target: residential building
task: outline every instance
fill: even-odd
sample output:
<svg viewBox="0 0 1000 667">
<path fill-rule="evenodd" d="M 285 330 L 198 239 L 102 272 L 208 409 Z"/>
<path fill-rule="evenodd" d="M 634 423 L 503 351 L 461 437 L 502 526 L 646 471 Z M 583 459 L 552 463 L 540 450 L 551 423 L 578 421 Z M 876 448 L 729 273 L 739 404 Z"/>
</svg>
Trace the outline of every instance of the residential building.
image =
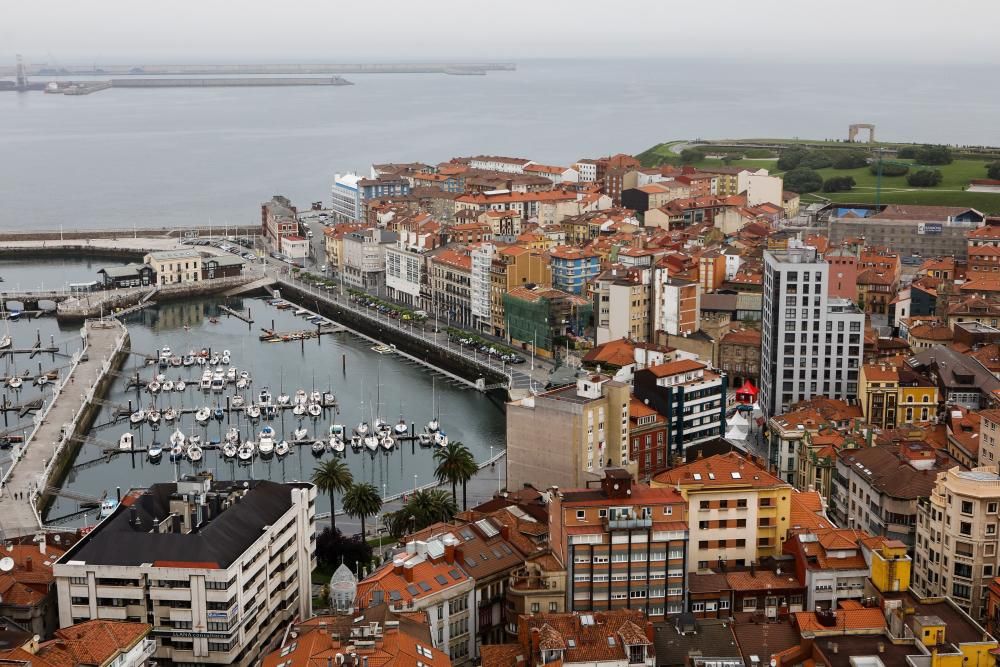
<svg viewBox="0 0 1000 667">
<path fill-rule="evenodd" d="M 380 295 L 384 293 L 386 285 L 386 248 L 397 244 L 398 237 L 395 233 L 375 228 L 371 228 L 347 232 L 343 238 L 343 257 L 342 278 L 344 283 L 351 287 Z"/>
<path fill-rule="evenodd" d="M 507 173 L 512 174 L 521 174 L 525 173 L 525 168 L 534 163 L 531 160 L 520 158 L 504 156 L 495 156 L 481 155 L 474 157 L 468 158 L 467 163 L 470 168 L 486 171 Z"/>
<path fill-rule="evenodd" d="M 760 372 L 761 333 L 760 329 L 748 328 L 730 330 L 722 336 L 718 348 L 718 365 L 728 378 L 730 387 L 741 387 L 747 380 L 755 385 L 759 384 Z"/>
<path fill-rule="evenodd" d="M 698 269 L 699 283 L 703 291 L 707 292 L 711 292 L 720 288 L 726 279 L 726 258 L 724 254 L 716 250 L 709 250 L 701 253 L 698 257 Z"/>
<path fill-rule="evenodd" d="M 965 470 L 957 466 L 937 474 L 931 493 L 918 504 L 915 555 L 914 589 L 929 597 L 949 597 L 974 619 L 985 619 L 987 615 L 987 589 L 993 578 L 1000 575 L 1000 555 L 998 551 L 998 526 L 1000 522 L 1000 478 L 995 465 Z"/>
<path fill-rule="evenodd" d="M 667 437 L 666 465 L 670 466 L 677 460 L 683 460 L 685 450 L 691 446 L 723 436 L 725 432 L 725 417 L 727 380 L 700 361 L 689 359 L 681 359 L 635 371 L 635 396 L 666 419 Z"/>
<path fill-rule="evenodd" d="M 578 174 L 578 181 L 586 183 L 592 183 L 598 180 L 598 170 L 597 161 L 592 159 L 581 159 L 573 164 L 572 168 L 576 170 Z"/>
<path fill-rule="evenodd" d="M 771 176 L 766 169 L 759 169 L 755 171 L 746 170 L 739 173 L 737 177 L 738 183 L 737 187 L 740 194 L 745 194 L 748 206 L 758 206 L 764 204 L 774 204 L 782 208 L 784 202 L 783 179 L 777 176 Z"/>
<path fill-rule="evenodd" d="M 695 572 L 690 572 L 687 579 L 688 597 L 688 612 L 697 619 L 721 619 L 728 620 L 732 613 L 732 591 L 729 585 L 725 574 L 710 570 Z"/>
<path fill-rule="evenodd" d="M 381 198 L 405 197 L 410 194 L 411 184 L 409 179 L 398 174 L 377 174 L 370 178 L 362 178 L 357 181 L 357 185 L 360 190 L 361 199 L 364 201 Z"/>
<path fill-rule="evenodd" d="M 717 564 L 721 567 L 745 567 L 765 557 L 780 555 L 789 528 L 791 485 L 776 477 L 737 454 L 731 452 L 701 459 L 660 473 L 653 478 L 652 486 L 678 488 L 688 504 L 688 571 L 702 570 Z"/>
<path fill-rule="evenodd" d="M 522 566 L 512 571 L 506 591 L 507 603 L 505 617 L 508 636 L 517 636 L 516 618 L 522 614 L 536 614 L 545 611 L 549 613 L 561 613 L 566 611 L 566 600 L 567 592 L 566 569 L 553 553 L 546 551 L 526 558 Z"/>
<path fill-rule="evenodd" d="M 284 236 L 298 234 L 299 230 L 299 225 L 297 217 L 297 210 L 285 196 L 275 195 L 270 201 L 261 205 L 261 235 L 265 242 L 276 248 L 280 248 L 280 241 Z"/>
<path fill-rule="evenodd" d="M 929 496 L 934 486 L 934 473 L 956 465 L 949 455 L 923 442 L 905 441 L 895 445 L 883 445 L 842 450 L 838 452 L 828 509 L 830 516 L 839 526 L 858 529 L 900 541 L 910 548 L 915 544 L 918 499 Z"/>
<path fill-rule="evenodd" d="M 32 635 L 48 638 L 58 626 L 55 581 L 51 565 L 64 551 L 56 545 L 47 544 L 47 533 L 41 533 L 34 538 L 38 543 L 17 544 L 9 543 L 0 549 L 0 558 L 10 558 L 11 569 L 0 571 L 0 616 L 12 621 Z"/>
<path fill-rule="evenodd" d="M 602 375 L 580 375 L 573 384 L 507 403 L 507 486 L 513 490 L 528 483 L 537 487 L 558 486 L 562 488 L 577 488 L 585 486 L 587 481 L 602 479 L 604 469 L 610 467 L 624 467 L 635 473 L 635 465 L 630 458 L 628 444 L 629 409 L 631 397 L 629 385 Z M 541 442 L 547 443 L 544 448 L 537 446 Z"/>
<path fill-rule="evenodd" d="M 629 426 L 630 458 L 637 463 L 637 474 L 639 479 L 648 482 L 653 475 L 666 467 L 668 429 L 666 419 L 643 402 L 633 397 L 630 406 Z"/>
<path fill-rule="evenodd" d="M 830 204 L 820 212 L 819 217 L 828 224 L 831 245 L 839 245 L 847 239 L 863 237 L 868 245 L 889 247 L 903 256 L 935 257 L 944 256 L 965 259 L 967 255 L 967 234 L 981 226 L 985 218 L 984 214 L 972 208 L 948 206 L 928 206 L 908 204 L 891 204 L 878 206 L 854 204 L 850 205 Z"/>
<path fill-rule="evenodd" d="M 745 667 L 732 627 L 728 620 L 708 619 L 703 620 L 686 617 L 666 621 L 655 625 L 654 642 L 658 666 L 671 667 Z"/>
<path fill-rule="evenodd" d="M 700 304 L 702 291 L 696 282 L 668 276 L 668 271 L 664 269 L 653 269 L 652 318 L 651 322 L 652 332 L 665 332 L 672 336 L 692 335 L 701 329 Z"/>
<path fill-rule="evenodd" d="M 995 409 L 983 410 L 978 413 L 980 419 L 979 436 L 978 466 L 998 465 L 1000 461 L 1000 427 L 1000 410 Z"/>
<path fill-rule="evenodd" d="M 503 296 L 518 286 L 539 285 L 551 285 L 551 270 L 542 253 L 517 245 L 499 247 L 490 267 L 491 279 L 490 306 L 492 329 L 492 334 L 499 337 L 507 337 L 507 321 Z"/>
<path fill-rule="evenodd" d="M 752 565 L 740 571 L 726 572 L 727 585 L 732 594 L 732 614 L 751 614 L 767 621 L 783 620 L 805 609 L 806 586 L 791 572 L 787 572 L 779 568 L 772 571 Z"/>
<path fill-rule="evenodd" d="M 561 667 L 652 667 L 656 666 L 651 626 L 640 611 L 621 610 L 590 613 L 545 613 L 533 615 L 520 615 L 516 620 L 518 630 L 516 643 L 484 647 L 482 664 L 491 667 L 531 667 L 543 665 L 557 665 Z"/>
<path fill-rule="evenodd" d="M 168 285 L 198 282 L 202 279 L 202 256 L 197 250 L 191 249 L 160 251 L 147 254 L 143 259 L 143 263 L 150 267 L 158 285 Z"/>
<path fill-rule="evenodd" d="M 571 611 L 590 611 L 600 609 L 637 609 L 654 619 L 684 611 L 685 560 L 687 544 L 684 498 L 672 488 L 653 488 L 633 480 L 631 473 L 621 468 L 606 468 L 597 488 L 554 490 L 549 507 L 550 539 L 554 552 L 567 567 L 567 609 Z"/>
<path fill-rule="evenodd" d="M 783 414 L 772 417 L 767 421 L 769 437 L 767 446 L 769 455 L 768 465 L 776 471 L 777 475 L 791 484 L 796 484 L 801 457 L 805 454 L 806 444 L 810 435 L 816 435 L 823 427 L 829 427 L 829 423 L 815 408 L 799 408 Z"/>
<path fill-rule="evenodd" d="M 428 273 L 430 285 L 430 294 L 429 311 L 437 314 L 441 319 L 461 327 L 471 327 L 473 323 L 471 286 L 472 280 L 472 260 L 470 256 L 449 246 L 445 246 L 428 253 Z"/>
<path fill-rule="evenodd" d="M 767 416 L 784 413 L 793 404 L 812 397 L 850 398 L 856 395 L 863 350 L 862 337 L 865 317 L 851 300 L 828 297 L 829 265 L 813 248 L 804 247 L 778 251 L 765 251 L 760 398 L 761 407 Z"/>
<path fill-rule="evenodd" d="M 52 567 L 58 592 L 60 625 L 64 627 L 90 619 L 111 619 L 150 623 L 157 646 L 155 656 L 158 661 L 249 666 L 281 638 L 290 619 L 311 615 L 311 573 L 315 566 L 315 487 L 307 483 L 280 484 L 268 481 L 212 481 L 210 477 L 196 476 L 173 483 L 159 483 L 127 495 L 111 514 L 61 556 Z"/>
<path fill-rule="evenodd" d="M 429 289 L 429 280 L 427 271 L 426 248 L 408 243 L 404 232 L 398 239 L 396 245 L 385 245 L 385 271 L 386 293 L 389 298 L 398 301 L 411 308 L 422 309 L 421 288 Z"/>
<path fill-rule="evenodd" d="M 310 250 L 310 243 L 307 238 L 296 235 L 287 235 L 282 237 L 279 248 L 280 252 L 290 259 L 297 260 L 303 260 L 309 256 Z"/>
<path fill-rule="evenodd" d="M 925 375 L 937 386 L 939 399 L 948 404 L 961 405 L 974 411 L 992 406 L 996 390 L 1000 390 L 1000 381 L 977 360 L 950 347 L 939 345 L 918 352 L 906 361 L 912 370 Z"/>
<path fill-rule="evenodd" d="M 600 258 L 598 254 L 589 250 L 564 246 L 550 250 L 550 260 L 552 275 L 552 287 L 577 295 L 585 294 L 588 283 L 600 273 Z"/>
<path fill-rule="evenodd" d="M 428 618 L 431 638 L 435 647 L 448 655 L 453 665 L 469 665 L 473 663 L 476 645 L 473 613 L 475 608 L 474 579 L 464 571 L 456 559 L 458 540 L 451 535 L 429 540 L 409 540 L 403 551 L 378 568 L 358 584 L 356 608 L 362 610 L 387 603 L 395 611 L 425 611 Z"/>
<path fill-rule="evenodd" d="M 578 337 L 584 337 L 593 313 L 593 303 L 587 299 L 555 288 L 525 285 L 512 288 L 502 295 L 507 337 L 509 342 L 527 352 L 549 358 L 556 356 L 560 350 Z"/>
<path fill-rule="evenodd" d="M 359 222 L 363 220 L 363 200 L 360 182 L 365 179 L 355 173 L 349 173 L 341 174 L 337 173 L 331 189 L 331 210 L 335 222 Z"/>
<path fill-rule="evenodd" d="M 17 646 L 0 649 L 0 659 L 4 664 L 12 666 L 35 667 L 141 667 L 155 663 L 152 658 L 157 647 L 155 640 L 149 638 L 151 628 L 150 624 L 113 620 L 91 620 L 56 630 L 52 639 L 42 642 L 37 634 L 26 643 Z"/>
<path fill-rule="evenodd" d="M 573 183 L 579 181 L 579 174 L 574 168 L 569 167 L 531 163 L 524 167 L 523 172 L 527 174 L 542 176 L 548 179 L 555 185 L 559 185 L 565 183 Z"/>
<path fill-rule="evenodd" d="M 422 611 L 394 610 L 384 603 L 361 610 L 358 614 L 321 616 L 299 621 L 292 625 L 281 647 L 263 658 L 262 667 L 303 667 L 334 664 L 338 667 L 358 667 L 373 666 L 400 667 L 414 665 L 429 667 L 451 667 L 452 662 L 445 651 L 435 647 L 429 630 L 427 613 Z"/>
<path fill-rule="evenodd" d="M 498 249 L 493 243 L 485 242 L 479 244 L 473 248 L 470 254 L 470 299 L 474 330 L 486 333 L 493 333 L 493 263 Z"/>
<path fill-rule="evenodd" d="M 595 323 L 595 340 L 598 345 L 609 341 L 626 338 L 640 342 L 645 342 L 651 339 L 650 323 L 651 297 L 650 270 L 630 270 L 620 267 L 612 267 L 593 279 L 592 288 L 594 301 Z"/>
</svg>

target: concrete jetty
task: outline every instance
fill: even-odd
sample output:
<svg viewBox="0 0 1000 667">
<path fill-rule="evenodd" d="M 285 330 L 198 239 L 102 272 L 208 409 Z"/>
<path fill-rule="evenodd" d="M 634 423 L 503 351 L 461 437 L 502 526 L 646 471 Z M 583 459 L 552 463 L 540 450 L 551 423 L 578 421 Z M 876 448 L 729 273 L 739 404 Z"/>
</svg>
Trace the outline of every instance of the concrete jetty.
<svg viewBox="0 0 1000 667">
<path fill-rule="evenodd" d="M 36 416 L 34 428 L 23 444 L 14 447 L 11 465 L 0 478 L 0 529 L 6 538 L 33 533 L 44 527 L 41 517 L 47 488 L 59 483 L 58 477 L 69 461 L 73 442 L 86 431 L 95 413 L 96 402 L 106 390 L 118 365 L 126 354 L 129 340 L 126 328 L 115 320 L 90 320 L 81 330 L 84 346 L 74 357 L 71 368 L 56 387 L 44 410 Z"/>
</svg>

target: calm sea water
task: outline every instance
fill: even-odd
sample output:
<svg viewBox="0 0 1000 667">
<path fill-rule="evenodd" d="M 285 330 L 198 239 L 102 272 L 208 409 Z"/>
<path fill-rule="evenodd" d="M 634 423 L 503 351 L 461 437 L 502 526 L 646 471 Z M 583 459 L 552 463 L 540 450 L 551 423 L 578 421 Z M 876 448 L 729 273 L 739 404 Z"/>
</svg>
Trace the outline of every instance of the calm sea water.
<svg viewBox="0 0 1000 667">
<path fill-rule="evenodd" d="M 506 444 L 503 407 L 484 395 L 433 377 L 424 369 L 390 355 L 380 355 L 370 350 L 372 343 L 345 333 L 327 336 L 305 343 L 263 343 L 258 340 L 259 327 L 274 324 L 278 330 L 297 330 L 309 327 L 291 312 L 274 309 L 259 299 L 229 300 L 230 307 L 250 310 L 256 322 L 253 327 L 220 313 L 216 299 L 162 305 L 127 318 L 134 352 L 151 353 L 166 345 L 183 354 L 192 349 L 231 350 L 231 365 L 250 371 L 254 384 L 244 395 L 255 397 L 266 386 L 275 396 L 283 390 L 291 395 L 297 388 L 334 391 L 340 405 L 337 414 L 330 409 L 317 419 L 306 417 L 302 422 L 311 434 L 326 435 L 332 422 L 353 426 L 378 414 L 393 424 L 402 416 L 422 429 L 436 409 L 450 439 L 463 441 L 481 462 Z M 295 447 L 285 459 L 257 460 L 249 467 L 225 461 L 220 452 L 208 451 L 198 467 L 186 461 L 175 467 L 165 454 L 159 464 L 150 463 L 143 453 L 121 455 L 89 465 L 79 465 L 101 458 L 104 446 L 116 446 L 120 435 L 130 429 L 127 420 L 108 424 L 113 409 L 104 407 L 91 434 L 96 442 L 84 446 L 64 487 L 94 496 L 160 481 L 171 481 L 175 475 L 205 469 L 222 479 L 266 478 L 277 481 L 308 480 L 317 461 L 308 447 Z M 364 479 L 390 496 L 433 481 L 433 451 L 406 443 L 389 454 L 355 454 L 347 447 L 346 459 L 357 481 Z M 111 403 L 149 406 L 154 399 L 147 393 L 127 389 L 127 376 L 138 372 L 147 379 L 160 371 L 175 381 L 179 376 L 196 384 L 200 378 L 201 366 L 158 370 L 133 355 L 107 398 Z M 255 439 L 264 421 L 253 424 L 240 417 L 200 426 L 187 414 L 178 425 L 186 433 L 200 433 L 204 439 L 219 438 L 232 425 L 240 428 L 244 436 Z M 231 387 L 223 394 L 204 393 L 195 386 L 181 393 L 159 394 L 155 402 L 160 408 L 213 406 L 237 391 Z M 164 444 L 176 426 L 162 424 L 156 433 L 146 425 L 136 431 L 137 445 L 146 448 L 154 439 Z M 288 410 L 271 423 L 280 439 L 290 439 L 300 420 Z M 59 499 L 49 517 L 65 516 L 79 509 L 75 501 Z M 320 512 L 329 510 L 328 497 L 319 498 Z M 85 520 L 80 516 L 70 523 L 78 525 Z"/>
<path fill-rule="evenodd" d="M 516 71 L 469 77 L 436 75 L 354 75 L 352 87 L 110 90 L 83 97 L 0 92 L 0 229 L 152 226 L 259 221 L 259 204 L 279 192 L 302 204 L 327 198 L 335 171 L 366 170 L 372 162 L 418 160 L 433 162 L 479 152 L 521 155 L 558 164 L 617 151 L 638 152 L 660 141 L 682 138 L 769 137 L 841 138 L 851 122 L 874 122 L 882 139 L 1000 145 L 1000 127 L 994 122 L 1000 105 L 1000 87 L 981 85 L 996 75 L 989 67 L 810 65 L 689 61 L 615 60 L 611 61 L 527 61 Z"/>
</svg>

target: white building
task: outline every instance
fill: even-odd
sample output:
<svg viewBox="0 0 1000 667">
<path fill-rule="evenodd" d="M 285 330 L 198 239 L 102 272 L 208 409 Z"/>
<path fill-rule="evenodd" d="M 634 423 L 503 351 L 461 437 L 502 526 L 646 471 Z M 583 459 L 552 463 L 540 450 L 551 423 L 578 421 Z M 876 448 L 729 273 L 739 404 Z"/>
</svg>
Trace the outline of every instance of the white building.
<svg viewBox="0 0 1000 667">
<path fill-rule="evenodd" d="M 398 237 L 395 233 L 373 228 L 348 233 L 343 236 L 343 279 L 346 284 L 356 288 L 381 294 L 386 284 L 386 248 L 396 243 Z"/>
<path fill-rule="evenodd" d="M 471 168 L 483 170 L 515 174 L 521 174 L 525 173 L 525 168 L 533 162 L 522 158 L 517 158 L 501 156 L 478 156 L 471 158 L 468 163 Z"/>
<path fill-rule="evenodd" d="M 851 300 L 827 297 L 829 265 L 814 248 L 805 247 L 778 251 L 766 251 L 763 289 L 760 406 L 768 417 L 787 412 L 792 404 L 817 396 L 845 399 L 856 397 L 863 346 L 864 315 Z"/>
<path fill-rule="evenodd" d="M 149 253 L 144 258 L 144 263 L 150 266 L 154 271 L 158 285 L 165 285 L 196 282 L 201 281 L 202 258 L 199 252 L 193 249 L 184 249 Z"/>
<path fill-rule="evenodd" d="M 596 161 L 589 159 L 583 159 L 573 164 L 572 167 L 578 172 L 578 180 L 581 182 L 595 182 L 597 179 L 597 165 Z"/>
<path fill-rule="evenodd" d="M 402 303 L 411 308 L 420 308 L 421 286 L 427 283 L 427 273 L 426 260 L 421 249 L 417 249 L 407 244 L 402 239 L 395 245 L 385 245 L 385 282 L 388 297 Z"/>
<path fill-rule="evenodd" d="M 744 170 L 737 175 L 737 187 L 739 193 L 746 193 L 748 206 L 755 206 L 765 203 L 770 203 L 781 207 L 783 203 L 783 181 L 782 177 L 770 176 L 766 168 L 755 171 Z"/>
<path fill-rule="evenodd" d="M 294 235 L 289 236 L 285 236 L 281 238 L 281 252 L 291 259 L 306 259 L 309 255 L 309 241 L 305 237 Z"/>
<path fill-rule="evenodd" d="M 364 178 L 354 173 L 341 174 L 337 173 L 331 190 L 332 198 L 331 208 L 335 221 L 344 222 L 359 222 L 362 218 L 362 196 L 359 182 Z"/>
<path fill-rule="evenodd" d="M 492 263 L 497 252 L 496 246 L 491 243 L 482 243 L 471 251 L 471 266 L 470 287 L 471 309 L 477 331 L 492 332 Z"/>
<path fill-rule="evenodd" d="M 531 175 L 541 176 L 550 179 L 554 185 L 559 185 L 565 183 L 574 183 L 580 181 L 578 171 L 571 167 L 530 163 L 524 167 L 524 173 Z"/>
<path fill-rule="evenodd" d="M 157 640 L 156 660 L 176 664 L 209 664 L 249 666 L 280 641 L 286 622 L 311 615 L 311 573 L 315 566 L 315 487 L 307 483 L 280 484 L 268 481 L 213 482 L 208 478 L 190 476 L 177 483 L 162 483 L 129 494 L 112 514 L 72 547 L 53 565 L 61 627 L 92 619 L 113 619 L 149 623 L 154 627 L 151 637 Z"/>
</svg>

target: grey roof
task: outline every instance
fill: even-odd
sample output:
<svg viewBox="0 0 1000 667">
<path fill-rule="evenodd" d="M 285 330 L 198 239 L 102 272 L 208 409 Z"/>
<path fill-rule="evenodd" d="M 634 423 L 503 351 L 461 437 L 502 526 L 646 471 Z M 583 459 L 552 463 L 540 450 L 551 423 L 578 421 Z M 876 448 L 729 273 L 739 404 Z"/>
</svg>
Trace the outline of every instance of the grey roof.
<svg viewBox="0 0 1000 667">
<path fill-rule="evenodd" d="M 180 249 L 178 250 L 156 251 L 149 253 L 149 256 L 159 261 L 167 260 L 200 258 L 201 254 L 197 250 L 191 249 Z"/>
<path fill-rule="evenodd" d="M 736 311 L 738 303 L 738 294 L 720 294 L 714 293 L 712 294 L 702 294 L 700 301 L 700 307 L 702 311 Z"/>
<path fill-rule="evenodd" d="M 688 658 L 692 656 L 707 658 L 740 658 L 741 654 L 730 624 L 726 621 L 715 619 L 698 619 L 697 624 L 697 632 L 684 634 L 678 632 L 674 622 L 659 623 L 654 625 L 656 664 L 660 666 L 685 666 L 690 664 Z"/>
<path fill-rule="evenodd" d="M 759 293 L 741 293 L 737 295 L 736 306 L 737 310 L 745 310 L 762 311 L 762 301 L 763 295 Z"/>
<path fill-rule="evenodd" d="M 979 391 L 986 395 L 1000 388 L 1000 381 L 981 364 L 975 359 L 964 355 L 949 347 L 938 345 L 919 352 L 908 360 L 911 367 L 918 368 L 934 367 L 941 384 L 946 388 L 954 388 L 961 387 Z"/>
<path fill-rule="evenodd" d="M 233 266 L 241 266 L 245 263 L 244 259 L 238 256 L 230 254 L 222 255 L 207 257 L 202 261 L 206 264 L 215 262 L 218 267 Z"/>
<path fill-rule="evenodd" d="M 140 269 L 149 268 L 146 264 L 131 263 L 123 266 L 106 267 L 99 270 L 98 273 L 103 273 L 110 278 L 120 278 L 137 277 Z"/>
<path fill-rule="evenodd" d="M 170 514 L 170 500 L 177 492 L 177 483 L 155 484 L 136 498 L 130 506 L 120 503 L 112 515 L 63 555 L 59 562 L 83 561 L 88 564 L 134 566 L 162 561 L 197 563 L 214 563 L 223 569 L 228 568 L 260 537 L 264 528 L 272 524 L 292 507 L 291 490 L 295 485 L 260 480 L 251 483 L 248 492 L 197 532 L 150 532 L 154 522 L 166 519 Z M 224 495 L 243 490 L 243 482 L 213 482 L 212 491 Z M 130 524 L 131 508 L 136 509 L 141 529 L 134 529 Z"/>
</svg>

